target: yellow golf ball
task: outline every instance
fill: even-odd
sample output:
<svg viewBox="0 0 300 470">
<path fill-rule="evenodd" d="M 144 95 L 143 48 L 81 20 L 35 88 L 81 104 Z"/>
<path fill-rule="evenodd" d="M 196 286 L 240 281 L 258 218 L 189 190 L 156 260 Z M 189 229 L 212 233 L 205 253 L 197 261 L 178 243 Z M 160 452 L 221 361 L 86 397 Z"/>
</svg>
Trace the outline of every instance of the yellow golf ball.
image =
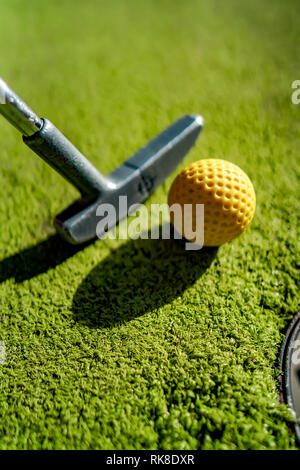
<svg viewBox="0 0 300 470">
<path fill-rule="evenodd" d="M 218 246 L 230 241 L 240 235 L 250 224 L 254 215 L 256 203 L 255 191 L 249 177 L 237 166 L 230 162 L 218 159 L 205 159 L 193 163 L 184 169 L 175 179 L 170 189 L 168 197 L 168 205 L 171 206 L 176 203 L 180 205 L 184 214 L 184 204 L 204 204 L 204 246 Z M 177 231 L 186 238 L 184 227 L 184 215 L 179 226 L 177 222 L 174 223 L 174 216 L 171 210 L 170 214 L 171 220 Z M 195 231 L 195 222 L 196 212 L 193 206 L 192 226 Z M 196 238 L 189 240 L 194 242 Z"/>
</svg>

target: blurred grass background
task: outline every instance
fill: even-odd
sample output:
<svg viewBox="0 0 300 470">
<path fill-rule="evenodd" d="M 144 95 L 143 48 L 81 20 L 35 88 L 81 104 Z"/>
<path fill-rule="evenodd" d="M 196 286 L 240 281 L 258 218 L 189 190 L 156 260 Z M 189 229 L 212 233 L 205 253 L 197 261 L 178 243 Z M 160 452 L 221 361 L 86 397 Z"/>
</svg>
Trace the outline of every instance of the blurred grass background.
<svg viewBox="0 0 300 470">
<path fill-rule="evenodd" d="M 0 191 L 0 338 L 6 343 L 6 364 L 0 366 L 0 449 L 98 448 L 103 449 L 230 449 L 295 448 L 289 411 L 278 403 L 278 373 L 275 366 L 285 327 L 299 307 L 297 224 L 299 208 L 299 106 L 291 104 L 292 82 L 299 78 L 299 17 L 296 1 L 241 1 L 115 0 L 111 2 L 55 0 L 42 4 L 36 0 L 0 0 L 1 76 L 41 115 L 53 121 L 104 174 L 109 172 L 173 120 L 187 112 L 197 112 L 205 117 L 205 128 L 197 144 L 180 166 L 202 158 L 223 158 L 238 164 L 252 179 L 257 195 L 257 210 L 252 225 L 242 237 L 214 252 L 207 250 L 187 255 L 180 245 L 165 241 L 99 241 L 79 252 L 65 246 L 53 235 L 52 218 L 78 196 L 74 189 L 22 144 L 19 134 L 2 119 L 0 123 L 1 148 Z M 147 203 L 165 203 L 173 174 Z"/>
</svg>

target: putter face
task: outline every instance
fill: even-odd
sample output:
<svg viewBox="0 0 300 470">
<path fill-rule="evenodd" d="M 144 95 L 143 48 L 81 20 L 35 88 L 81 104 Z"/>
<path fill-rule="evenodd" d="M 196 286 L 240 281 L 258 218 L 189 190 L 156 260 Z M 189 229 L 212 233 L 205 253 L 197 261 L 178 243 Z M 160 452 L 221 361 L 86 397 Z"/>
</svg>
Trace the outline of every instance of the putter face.
<svg viewBox="0 0 300 470">
<path fill-rule="evenodd" d="M 54 223 L 57 230 L 66 240 L 73 244 L 85 243 L 101 236 L 128 215 L 128 209 L 134 204 L 140 204 L 146 200 L 161 183 L 172 173 L 183 158 L 194 144 L 203 126 L 203 118 L 198 115 L 187 115 L 178 120 L 147 144 L 108 176 L 104 177 L 57 128 L 48 119 L 40 119 L 0 77 L 0 113 L 23 134 L 23 142 L 66 179 L 78 189 L 82 197 L 56 217 Z M 115 208 L 116 216 L 113 220 L 109 220 L 102 232 L 96 229 L 103 216 L 99 210 L 105 204 L 110 204 Z M 126 204 L 120 204 L 120 197 L 123 201 L 126 196 Z"/>
</svg>

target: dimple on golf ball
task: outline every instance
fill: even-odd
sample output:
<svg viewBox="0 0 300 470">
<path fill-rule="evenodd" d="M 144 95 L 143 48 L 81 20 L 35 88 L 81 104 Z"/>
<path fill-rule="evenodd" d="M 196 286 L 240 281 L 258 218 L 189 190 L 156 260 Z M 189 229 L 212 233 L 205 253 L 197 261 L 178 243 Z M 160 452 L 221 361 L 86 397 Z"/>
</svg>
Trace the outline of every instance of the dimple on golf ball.
<svg viewBox="0 0 300 470">
<path fill-rule="evenodd" d="M 176 203 L 180 205 L 183 213 L 185 204 L 192 204 L 192 218 L 193 230 L 202 229 L 195 225 L 196 214 L 194 208 L 195 204 L 204 204 L 204 246 L 218 246 L 230 241 L 242 234 L 250 224 L 254 215 L 256 203 L 255 191 L 249 177 L 236 165 L 228 161 L 217 159 L 205 159 L 193 163 L 185 168 L 175 179 L 169 191 L 168 202 L 169 207 Z M 171 220 L 178 232 L 187 239 L 184 226 L 184 215 L 180 220 L 179 225 L 174 218 L 174 213 L 170 211 Z M 189 240 L 194 242 L 196 238 Z"/>
</svg>

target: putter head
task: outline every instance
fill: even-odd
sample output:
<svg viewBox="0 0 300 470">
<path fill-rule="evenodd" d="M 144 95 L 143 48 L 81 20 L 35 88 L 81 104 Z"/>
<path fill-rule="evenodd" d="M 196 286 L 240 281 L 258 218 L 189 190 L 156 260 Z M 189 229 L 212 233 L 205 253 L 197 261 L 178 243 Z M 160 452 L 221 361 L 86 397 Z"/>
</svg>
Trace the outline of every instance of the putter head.
<svg viewBox="0 0 300 470">
<path fill-rule="evenodd" d="M 74 203 L 56 217 L 54 223 L 57 230 L 67 241 L 73 244 L 81 244 L 102 236 L 105 232 L 109 230 L 128 215 L 128 209 L 134 204 L 142 204 L 153 192 L 175 169 L 194 144 L 203 126 L 203 118 L 198 115 L 187 115 L 177 121 L 156 137 L 110 174 L 101 185 L 98 193 L 91 196 L 84 197 Z M 105 209 L 107 203 L 115 208 L 115 217 L 108 220 L 106 226 L 99 230 L 99 223 L 104 216 L 99 208 Z"/>
</svg>

